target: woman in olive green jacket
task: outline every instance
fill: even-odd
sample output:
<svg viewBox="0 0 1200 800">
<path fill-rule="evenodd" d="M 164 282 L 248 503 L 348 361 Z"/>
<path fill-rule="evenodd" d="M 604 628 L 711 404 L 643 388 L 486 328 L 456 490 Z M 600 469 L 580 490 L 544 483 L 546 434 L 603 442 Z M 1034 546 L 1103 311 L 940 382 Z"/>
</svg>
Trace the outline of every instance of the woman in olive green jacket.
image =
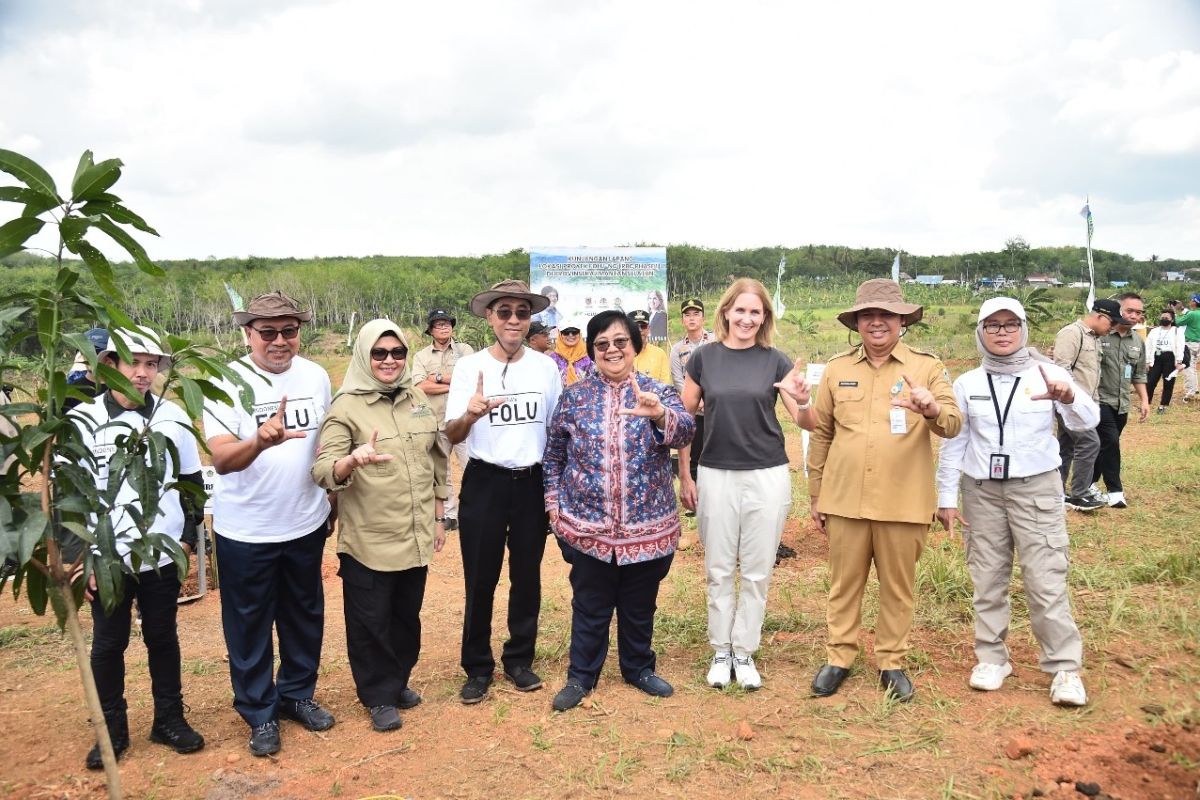
<svg viewBox="0 0 1200 800">
<path fill-rule="evenodd" d="M 397 710 L 412 708 L 422 700 L 407 684 L 420 650 L 420 616 L 429 562 L 446 540 L 441 510 L 446 494 L 447 455 L 438 443 L 438 423 L 423 392 L 412 385 L 407 344 L 398 325 L 384 318 L 365 323 L 358 336 L 346 378 L 321 426 L 319 452 L 311 476 L 322 487 L 339 493 L 338 540 L 339 574 L 343 581 L 348 656 L 359 699 L 369 710 L 373 727 L 379 731 L 396 730 L 403 724 Z"/>
</svg>

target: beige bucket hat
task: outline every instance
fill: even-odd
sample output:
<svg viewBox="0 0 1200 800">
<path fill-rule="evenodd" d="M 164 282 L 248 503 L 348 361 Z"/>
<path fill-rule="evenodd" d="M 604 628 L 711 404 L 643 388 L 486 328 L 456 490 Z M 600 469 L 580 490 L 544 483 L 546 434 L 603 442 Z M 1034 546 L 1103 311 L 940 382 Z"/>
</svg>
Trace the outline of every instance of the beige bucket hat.
<svg viewBox="0 0 1200 800">
<path fill-rule="evenodd" d="M 923 315 L 923 306 L 904 302 L 900 287 L 896 282 L 889 279 L 872 279 L 861 284 L 856 291 L 855 305 L 836 317 L 845 327 L 857 331 L 856 316 L 859 311 L 870 309 L 880 309 L 901 315 L 902 326 L 909 326 L 919 321 Z"/>
<path fill-rule="evenodd" d="M 472 314 L 478 317 L 486 317 L 486 309 L 499 298 L 506 297 L 513 297 L 526 300 L 530 303 L 532 313 L 538 313 L 549 306 L 549 299 L 545 296 L 531 292 L 527 284 L 523 281 L 515 279 L 507 279 L 494 284 L 490 289 L 477 294 L 470 300 L 469 309 Z"/>
<path fill-rule="evenodd" d="M 245 325 L 255 319 L 263 319 L 292 317 L 302 322 L 307 322 L 311 320 L 312 316 L 311 312 L 300 311 L 298 303 L 281 291 L 276 291 L 257 296 L 252 300 L 244 311 L 234 312 L 232 316 L 237 325 Z"/>
</svg>

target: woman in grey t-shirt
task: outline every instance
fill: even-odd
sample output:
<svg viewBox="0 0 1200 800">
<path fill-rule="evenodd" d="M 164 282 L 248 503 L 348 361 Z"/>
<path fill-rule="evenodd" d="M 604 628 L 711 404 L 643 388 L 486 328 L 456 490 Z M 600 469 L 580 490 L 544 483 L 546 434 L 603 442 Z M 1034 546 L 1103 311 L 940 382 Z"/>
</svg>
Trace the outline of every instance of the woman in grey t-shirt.
<svg viewBox="0 0 1200 800">
<path fill-rule="evenodd" d="M 683 487 L 683 504 L 696 510 L 704 549 L 708 589 L 708 630 L 714 653 L 706 681 L 719 689 L 735 678 L 742 688 L 757 689 L 762 683 L 752 657 L 759 646 L 768 588 L 778 544 L 791 502 L 791 484 L 783 433 L 775 414 L 776 398 L 782 398 L 790 417 L 804 429 L 811 430 L 815 421 L 802 369 L 772 345 L 775 325 L 770 299 L 764 286 L 757 279 L 739 278 L 723 293 L 716 315 L 716 341 L 695 351 L 687 363 L 683 399 L 692 414 L 704 402 L 706 423 L 697 484 Z M 740 591 L 734 594 L 740 567 Z"/>
</svg>

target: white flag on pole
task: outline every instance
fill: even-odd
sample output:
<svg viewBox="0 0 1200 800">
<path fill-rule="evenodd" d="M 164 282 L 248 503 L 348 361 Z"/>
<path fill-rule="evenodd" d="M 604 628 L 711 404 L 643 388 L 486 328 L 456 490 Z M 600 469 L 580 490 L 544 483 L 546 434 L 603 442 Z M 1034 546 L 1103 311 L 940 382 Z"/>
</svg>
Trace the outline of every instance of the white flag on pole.
<svg viewBox="0 0 1200 800">
<path fill-rule="evenodd" d="M 1089 288 L 1086 303 L 1085 313 L 1090 312 L 1096 299 L 1093 257 L 1091 244 L 1094 227 L 1092 213 L 1090 209 L 1090 198 L 1087 198 L 1084 206 L 1079 213 L 1086 221 L 1086 259 L 1088 267 Z"/>
<path fill-rule="evenodd" d="M 900 255 L 897 251 L 892 267 L 892 280 L 899 284 L 900 262 Z"/>
<path fill-rule="evenodd" d="M 779 263 L 777 277 L 777 286 L 773 301 L 775 316 L 777 320 L 782 318 L 787 307 L 783 304 L 781 296 L 781 284 L 786 265 L 786 255 L 782 255 Z"/>
</svg>

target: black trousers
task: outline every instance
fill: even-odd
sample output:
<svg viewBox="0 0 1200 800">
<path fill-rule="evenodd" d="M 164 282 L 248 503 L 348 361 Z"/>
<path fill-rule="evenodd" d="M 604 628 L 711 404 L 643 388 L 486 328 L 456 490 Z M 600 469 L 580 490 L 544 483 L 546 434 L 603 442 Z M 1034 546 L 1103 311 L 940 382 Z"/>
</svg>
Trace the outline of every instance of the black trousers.
<svg viewBox="0 0 1200 800">
<path fill-rule="evenodd" d="M 181 585 L 175 564 L 160 568 L 159 575 L 152 571 L 142 572 L 135 578 L 124 576 L 123 597 L 111 614 L 106 615 L 98 598 L 91 601 L 93 620 L 93 638 L 90 660 L 101 704 L 107 715 L 124 709 L 125 652 L 130 642 L 132 602 L 136 597 L 142 616 L 142 636 L 147 649 L 152 695 L 156 710 L 181 701 L 181 659 L 177 628 L 177 602 Z"/>
<path fill-rule="evenodd" d="M 568 679 L 590 690 L 598 681 L 608 651 L 610 626 L 615 608 L 618 624 L 618 657 L 622 676 L 629 681 L 636 680 L 645 669 L 655 670 L 656 656 L 651 645 L 659 585 L 669 571 L 674 554 L 649 561 L 623 565 L 602 561 L 578 551 L 572 551 L 569 556 L 573 611 Z"/>
<path fill-rule="evenodd" d="M 504 644 L 501 659 L 506 669 L 533 665 L 540 604 L 540 572 L 548 528 L 540 466 L 521 475 L 472 459 L 464 471 L 460 496 L 459 523 L 465 587 L 465 603 L 461 655 L 461 666 L 469 677 L 490 676 L 496 667 L 491 645 L 491 633 L 494 599 L 506 548 L 509 568 L 508 639 Z"/>
<path fill-rule="evenodd" d="M 693 480 L 697 479 L 699 463 L 703 450 L 704 442 L 704 414 L 699 414 L 694 416 L 695 422 L 695 434 L 691 444 L 690 459 L 690 473 Z"/>
<path fill-rule="evenodd" d="M 278 718 L 277 708 L 280 698 L 299 700 L 313 698 L 323 641 L 324 605 L 321 562 L 328 529 L 324 522 L 318 529 L 298 539 L 275 543 L 245 543 L 218 535 L 216 549 L 221 582 L 221 612 L 236 710 L 252 728 Z M 274 652 L 272 636 L 273 627 L 279 638 L 280 666 L 273 681 Z"/>
<path fill-rule="evenodd" d="M 1176 363 L 1173 351 L 1156 353 L 1153 363 L 1148 371 L 1147 384 L 1148 401 L 1152 403 L 1157 386 L 1161 378 L 1163 385 L 1162 398 L 1159 405 L 1165 407 L 1169 406 L 1173 395 L 1175 380 L 1167 378 L 1175 369 Z"/>
<path fill-rule="evenodd" d="M 1100 440 L 1100 451 L 1096 461 L 1093 473 L 1093 483 L 1103 478 L 1106 492 L 1123 492 L 1120 473 L 1121 467 L 1120 436 L 1128 420 L 1128 414 L 1118 414 L 1115 408 L 1100 403 L 1100 422 L 1096 430 Z"/>
<path fill-rule="evenodd" d="M 348 656 L 359 700 L 365 706 L 396 705 L 418 659 L 421 643 L 421 612 L 428 571 L 427 566 L 398 571 L 384 572 L 371 569 L 347 554 L 341 552 L 339 574 L 342 579 Z"/>
</svg>

